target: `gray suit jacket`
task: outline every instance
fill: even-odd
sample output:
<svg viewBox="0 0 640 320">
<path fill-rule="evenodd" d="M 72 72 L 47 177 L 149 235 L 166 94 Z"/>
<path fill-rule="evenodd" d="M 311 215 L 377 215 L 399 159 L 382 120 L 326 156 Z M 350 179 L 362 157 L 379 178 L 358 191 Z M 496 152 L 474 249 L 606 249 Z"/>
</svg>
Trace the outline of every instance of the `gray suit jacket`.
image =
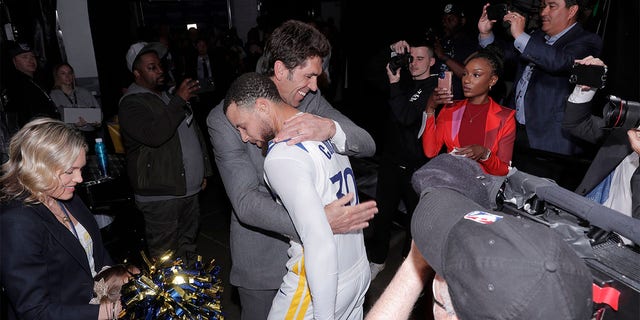
<svg viewBox="0 0 640 320">
<path fill-rule="evenodd" d="M 255 145 L 243 142 L 238 132 L 225 117 L 221 102 L 210 113 L 207 118 L 207 124 L 213 147 L 214 156 L 225 188 L 234 210 L 231 220 L 230 239 L 232 262 L 230 277 L 231 284 L 248 289 L 265 290 L 274 290 L 280 287 L 282 279 L 286 272 L 287 251 L 289 238 L 297 237 L 294 226 L 285 209 L 274 201 L 266 187 L 263 177 L 263 167 L 264 157 L 261 151 Z M 301 111 L 332 119 L 338 122 L 347 136 L 346 155 L 364 157 L 375 154 L 375 142 L 369 133 L 359 127 L 329 104 L 319 92 L 313 93 L 309 92 L 298 108 Z"/>
</svg>

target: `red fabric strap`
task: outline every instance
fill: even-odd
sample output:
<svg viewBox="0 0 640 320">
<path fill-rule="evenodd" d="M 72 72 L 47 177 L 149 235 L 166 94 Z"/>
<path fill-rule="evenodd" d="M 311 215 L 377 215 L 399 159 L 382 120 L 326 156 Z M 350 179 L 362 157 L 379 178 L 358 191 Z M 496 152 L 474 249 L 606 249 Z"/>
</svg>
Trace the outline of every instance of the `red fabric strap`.
<svg viewBox="0 0 640 320">
<path fill-rule="evenodd" d="M 612 287 L 600 287 L 595 284 L 592 284 L 592 297 L 594 303 L 603 303 L 609 305 L 613 310 L 618 311 L 618 305 L 620 294 L 618 290 Z"/>
</svg>

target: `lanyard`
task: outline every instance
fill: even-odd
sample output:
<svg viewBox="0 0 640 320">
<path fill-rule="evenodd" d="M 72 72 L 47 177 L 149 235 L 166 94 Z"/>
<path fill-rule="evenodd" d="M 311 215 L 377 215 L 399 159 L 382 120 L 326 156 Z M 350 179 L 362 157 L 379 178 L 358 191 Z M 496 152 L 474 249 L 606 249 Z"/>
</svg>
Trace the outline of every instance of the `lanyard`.
<svg viewBox="0 0 640 320">
<path fill-rule="evenodd" d="M 73 90 L 73 97 L 74 99 L 72 100 L 70 96 L 65 93 L 65 92 L 61 90 L 65 96 L 69 101 L 73 107 L 76 107 L 77 105 L 77 101 L 78 101 L 76 92 L 77 91 Z"/>
<path fill-rule="evenodd" d="M 64 213 L 67 221 L 70 226 L 73 233 L 78 240 L 79 238 L 79 237 L 74 224 L 73 223 L 65 206 L 59 201 L 57 201 L 61 209 Z"/>
</svg>

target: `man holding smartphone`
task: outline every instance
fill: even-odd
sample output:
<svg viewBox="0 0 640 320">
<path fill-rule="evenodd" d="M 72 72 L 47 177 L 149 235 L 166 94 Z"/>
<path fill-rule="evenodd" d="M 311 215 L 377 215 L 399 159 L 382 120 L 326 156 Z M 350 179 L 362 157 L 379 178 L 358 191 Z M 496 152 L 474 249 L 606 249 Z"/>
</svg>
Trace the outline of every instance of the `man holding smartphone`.
<svg viewBox="0 0 640 320">
<path fill-rule="evenodd" d="M 437 84 L 437 75 L 429 73 L 435 62 L 433 46 L 426 38 L 419 38 L 409 42 L 402 40 L 391 45 L 392 54 L 402 54 L 406 52 L 412 57 L 408 66 L 410 78 L 406 77 L 406 73 L 392 71 L 387 63 L 386 69 L 389 82 L 388 119 L 385 125 L 384 143 L 380 149 L 381 159 L 378 170 L 376 197 L 379 207 L 379 212 L 374 218 L 370 227 L 371 235 L 367 242 L 367 249 L 370 262 L 372 281 L 384 267 L 389 248 L 390 232 L 394 218 L 401 200 L 405 205 L 407 214 L 411 215 L 418 200 L 418 196 L 411 186 L 411 175 L 428 160 L 424 155 L 419 138 L 421 134 L 422 115 L 427 101 Z M 408 253 L 411 236 L 407 235 L 403 255 Z"/>
<path fill-rule="evenodd" d="M 581 0 L 542 0 L 540 10 L 541 27 L 530 34 L 525 33 L 526 17 L 515 11 L 508 11 L 501 21 L 489 19 L 487 11 L 489 4 L 485 5 L 478 23 L 479 35 L 479 43 L 483 48 L 494 42 L 495 38 L 492 30 L 495 23 L 508 22 L 510 32 L 514 39 L 513 43 L 502 45 L 505 55 L 505 60 L 517 61 L 518 64 L 513 88 L 506 105 L 516 110 L 516 118 L 519 124 L 516 142 L 516 146 L 541 150 L 566 155 L 573 155 L 582 152 L 568 132 L 562 130 L 562 116 L 566 102 L 566 98 L 572 89 L 568 78 L 575 59 L 589 55 L 596 56 L 600 54 L 602 47 L 602 38 L 584 29 L 577 21 L 583 8 Z M 536 172 L 533 174 L 549 177 L 552 172 Z M 536 164 L 536 170 L 546 170 L 540 165 Z"/>
</svg>

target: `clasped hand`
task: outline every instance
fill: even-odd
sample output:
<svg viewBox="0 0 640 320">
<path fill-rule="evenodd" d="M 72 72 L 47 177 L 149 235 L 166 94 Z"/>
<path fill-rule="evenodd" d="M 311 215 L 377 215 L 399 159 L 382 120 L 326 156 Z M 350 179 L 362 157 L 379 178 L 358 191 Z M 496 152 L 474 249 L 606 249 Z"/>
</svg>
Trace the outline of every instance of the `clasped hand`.
<svg viewBox="0 0 640 320">
<path fill-rule="evenodd" d="M 324 118 L 308 113 L 300 113 L 295 116 L 285 121 L 283 126 L 274 138 L 274 142 L 287 141 L 287 145 L 293 145 L 303 141 L 323 141 L 332 138 L 335 134 L 336 130 L 335 123 L 331 119 Z"/>
<path fill-rule="evenodd" d="M 457 147 L 452 151 L 454 155 L 461 156 L 472 159 L 476 161 L 484 158 L 487 154 L 488 149 L 483 146 L 477 144 L 474 144 L 463 147 Z"/>
</svg>

